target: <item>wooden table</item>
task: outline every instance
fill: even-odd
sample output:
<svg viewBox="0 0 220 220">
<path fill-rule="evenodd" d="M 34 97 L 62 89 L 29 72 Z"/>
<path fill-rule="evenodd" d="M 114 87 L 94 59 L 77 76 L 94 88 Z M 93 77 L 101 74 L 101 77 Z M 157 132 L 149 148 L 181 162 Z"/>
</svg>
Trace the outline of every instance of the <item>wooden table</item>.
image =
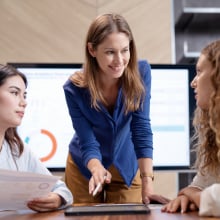
<svg viewBox="0 0 220 220">
<path fill-rule="evenodd" d="M 16 212 L 10 213 L 10 212 L 6 215 L 2 216 L 0 212 L 0 220 L 53 220 L 216 220 L 220 220 L 220 218 L 208 217 L 199 217 L 197 212 L 191 212 L 184 214 L 177 213 L 173 214 L 165 213 L 161 212 L 160 208 L 152 208 L 150 214 L 144 215 L 112 215 L 90 216 L 66 216 L 65 217 L 63 209 L 62 211 L 58 211 L 46 213 L 33 213 L 29 212 L 21 213 L 14 213 Z"/>
</svg>

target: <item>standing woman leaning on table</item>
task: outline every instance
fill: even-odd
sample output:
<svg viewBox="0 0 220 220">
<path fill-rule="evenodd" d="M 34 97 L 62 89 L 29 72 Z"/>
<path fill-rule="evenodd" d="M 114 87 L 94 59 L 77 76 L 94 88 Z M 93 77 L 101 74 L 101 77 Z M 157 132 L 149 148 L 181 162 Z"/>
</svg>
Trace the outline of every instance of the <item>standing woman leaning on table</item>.
<svg viewBox="0 0 220 220">
<path fill-rule="evenodd" d="M 184 212 L 197 208 L 199 209 L 199 214 L 202 216 L 220 216 L 220 40 L 208 44 L 203 50 L 202 50 L 196 66 L 196 75 L 191 84 L 192 88 L 194 88 L 197 107 L 195 113 L 193 123 L 195 129 L 195 133 L 193 137 L 197 153 L 196 166 L 198 170 L 197 174 L 190 185 L 179 192 L 178 197 L 173 200 L 162 208 L 162 211 L 171 212 L 176 212 L 180 210 Z"/>
<path fill-rule="evenodd" d="M 135 43 L 130 27 L 124 18 L 117 14 L 104 14 L 97 17 L 92 23 L 88 31 L 85 46 L 85 62 L 82 70 L 73 74 L 64 85 L 64 90 L 68 107 L 75 133 L 70 143 L 65 175 L 67 185 L 73 193 L 75 203 L 121 203 L 140 202 L 149 203 L 151 199 L 164 201 L 161 196 L 153 195 L 153 178 L 152 157 L 153 153 L 152 140 L 152 134 L 149 115 L 150 103 L 151 75 L 150 67 L 147 61 L 138 61 Z M 97 195 L 93 196 L 96 185 L 101 185 Z"/>
<path fill-rule="evenodd" d="M 28 147 L 24 145 L 22 141 L 17 132 L 16 128 L 20 125 L 25 112 L 26 104 L 27 106 L 26 98 L 26 94 L 27 80 L 24 74 L 23 74 L 14 68 L 9 66 L 0 65 L 0 169 L 4 169 L 22 171 L 37 173 L 42 174 L 51 175 L 51 174 L 40 161 L 38 158 L 33 155 Z M 51 211 L 59 208 L 63 208 L 67 206 L 72 204 L 73 198 L 71 192 L 67 188 L 64 182 L 58 180 L 51 192 L 47 197 L 33 199 L 26 204 L 30 209 L 41 212 Z"/>
</svg>

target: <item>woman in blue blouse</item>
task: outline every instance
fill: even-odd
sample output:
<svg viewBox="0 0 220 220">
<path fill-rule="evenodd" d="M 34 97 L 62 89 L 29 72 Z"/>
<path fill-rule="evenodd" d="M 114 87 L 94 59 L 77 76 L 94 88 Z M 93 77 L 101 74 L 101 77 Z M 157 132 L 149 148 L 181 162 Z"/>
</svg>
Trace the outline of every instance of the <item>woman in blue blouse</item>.
<svg viewBox="0 0 220 220">
<path fill-rule="evenodd" d="M 67 81 L 64 86 L 64 90 L 67 104 L 75 132 L 75 134 L 70 143 L 65 175 L 67 185 L 73 194 L 75 203 L 118 203 L 141 202 L 149 203 L 153 197 L 153 179 L 152 156 L 153 152 L 152 141 L 152 134 L 149 115 L 150 100 L 151 78 L 150 65 L 145 61 L 137 61 L 137 55 L 136 48 L 132 33 L 128 24 L 122 16 L 115 14 L 104 14 L 97 17 L 92 23 L 88 31 L 85 50 L 86 54 L 86 59 L 82 70 L 73 74 Z M 94 191 L 96 186 L 102 184 L 97 193 L 94 197 Z"/>
</svg>

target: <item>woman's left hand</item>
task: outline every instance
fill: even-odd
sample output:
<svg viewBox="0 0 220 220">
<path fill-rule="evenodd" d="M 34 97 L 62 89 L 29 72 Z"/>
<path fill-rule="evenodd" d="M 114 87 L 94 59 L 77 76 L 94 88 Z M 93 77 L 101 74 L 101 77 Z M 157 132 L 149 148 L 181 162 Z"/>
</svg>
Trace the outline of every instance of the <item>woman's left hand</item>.
<svg viewBox="0 0 220 220">
<path fill-rule="evenodd" d="M 27 205 L 29 208 L 35 211 L 41 212 L 45 212 L 55 210 L 59 208 L 61 206 L 62 202 L 62 198 L 56 193 L 50 192 L 48 196 L 46 197 L 36 198 L 28 202 Z"/>
<path fill-rule="evenodd" d="M 142 180 L 142 200 L 144 204 L 154 203 L 165 204 L 169 202 L 171 200 L 160 195 L 154 194 L 153 191 L 153 182 L 151 178 L 149 177 L 143 177 Z"/>
<path fill-rule="evenodd" d="M 198 210 L 199 205 L 200 201 L 200 196 L 201 190 L 198 188 L 189 186 L 184 188 L 178 193 L 178 196 L 163 207 L 162 210 L 164 212 L 168 212 L 173 213 L 179 211 L 182 213 L 184 213 L 188 211 L 193 211 Z"/>
<path fill-rule="evenodd" d="M 191 186 L 187 186 L 189 187 L 186 187 L 181 190 L 180 191 L 178 194 L 179 195 L 184 195 L 188 197 L 194 204 L 196 204 L 197 207 L 199 207 L 200 202 L 200 198 L 201 192 L 202 192 L 200 188 L 195 187 Z"/>
<path fill-rule="evenodd" d="M 148 197 L 150 201 L 151 204 L 164 204 L 164 205 L 170 202 L 170 199 L 167 198 L 161 195 L 155 194 L 151 194 L 153 195 L 149 195 Z"/>
</svg>

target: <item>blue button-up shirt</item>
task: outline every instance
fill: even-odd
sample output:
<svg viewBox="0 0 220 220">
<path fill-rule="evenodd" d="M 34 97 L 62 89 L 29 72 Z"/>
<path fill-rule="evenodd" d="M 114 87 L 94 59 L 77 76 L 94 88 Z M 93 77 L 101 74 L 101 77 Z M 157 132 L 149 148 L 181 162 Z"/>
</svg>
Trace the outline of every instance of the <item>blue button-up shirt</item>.
<svg viewBox="0 0 220 220">
<path fill-rule="evenodd" d="M 153 152 L 152 133 L 149 114 L 150 108 L 151 75 L 150 65 L 144 60 L 138 62 L 140 74 L 145 86 L 146 94 L 143 104 L 138 111 L 132 112 L 125 114 L 124 109 L 123 96 L 122 89 L 119 90 L 117 99 L 113 114 L 111 115 L 104 106 L 100 104 L 101 108 L 99 111 L 91 107 L 91 101 L 88 89 L 76 87 L 69 79 L 63 86 L 67 104 L 75 132 L 74 136 L 69 145 L 69 150 L 73 160 L 78 166 L 80 170 L 88 179 L 92 176 L 86 166 L 89 160 L 93 158 L 99 159 L 106 169 L 113 164 L 118 170 L 127 185 L 130 186 L 138 168 L 138 164 L 137 159 L 142 158 L 152 158 Z"/>
</svg>

